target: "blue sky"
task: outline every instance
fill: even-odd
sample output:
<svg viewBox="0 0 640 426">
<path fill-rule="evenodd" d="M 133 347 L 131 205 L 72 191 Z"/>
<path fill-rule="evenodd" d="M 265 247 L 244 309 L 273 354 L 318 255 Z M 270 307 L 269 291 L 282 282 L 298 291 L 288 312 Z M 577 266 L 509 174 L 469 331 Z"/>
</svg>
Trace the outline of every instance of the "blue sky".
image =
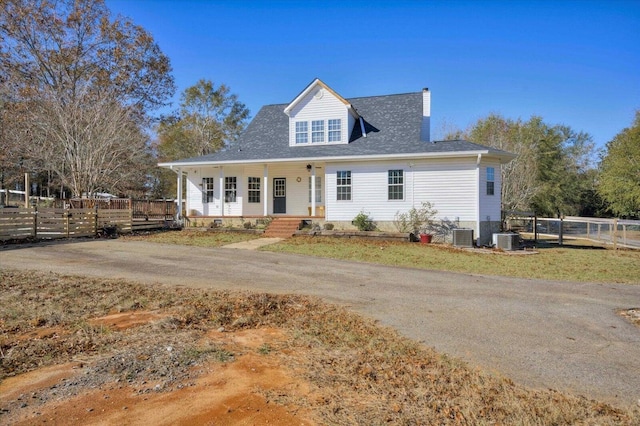
<svg viewBox="0 0 640 426">
<path fill-rule="evenodd" d="M 432 91 L 432 137 L 438 139 L 449 126 L 464 128 L 492 112 L 514 119 L 540 115 L 548 124 L 563 124 L 592 135 L 597 146 L 601 147 L 632 122 L 636 110 L 640 108 L 640 1 L 386 1 L 281 1 L 105 0 L 112 13 L 126 16 L 149 31 L 171 60 L 178 89 L 172 106 L 177 109 L 180 93 L 200 79 L 226 84 L 255 115 L 262 105 L 289 102 L 315 78 L 319 78 L 346 98 L 420 91 L 425 86 Z"/>
</svg>

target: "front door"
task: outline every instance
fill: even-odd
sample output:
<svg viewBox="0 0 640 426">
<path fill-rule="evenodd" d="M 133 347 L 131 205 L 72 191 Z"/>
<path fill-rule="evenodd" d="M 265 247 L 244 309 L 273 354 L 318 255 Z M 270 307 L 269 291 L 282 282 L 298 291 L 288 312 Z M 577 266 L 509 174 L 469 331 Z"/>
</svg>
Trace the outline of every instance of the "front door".
<svg viewBox="0 0 640 426">
<path fill-rule="evenodd" d="M 286 214 L 286 178 L 274 178 L 273 183 L 273 214 Z"/>
</svg>

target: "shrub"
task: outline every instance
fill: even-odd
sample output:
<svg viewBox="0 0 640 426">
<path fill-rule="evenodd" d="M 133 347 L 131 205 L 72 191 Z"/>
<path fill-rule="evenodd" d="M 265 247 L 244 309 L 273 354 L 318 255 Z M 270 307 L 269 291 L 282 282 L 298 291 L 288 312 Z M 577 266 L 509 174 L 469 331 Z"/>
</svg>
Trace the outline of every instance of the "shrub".
<svg viewBox="0 0 640 426">
<path fill-rule="evenodd" d="M 329 231 L 334 229 L 334 224 L 330 223 L 325 223 L 324 225 L 324 229 Z"/>
<path fill-rule="evenodd" d="M 352 223 L 361 231 L 370 231 L 375 229 L 372 219 L 365 213 L 362 211 L 353 219 Z"/>
<path fill-rule="evenodd" d="M 394 224 L 399 232 L 411 232 L 415 234 L 422 233 L 429 233 L 433 232 L 434 223 L 434 219 L 437 214 L 437 211 L 431 202 L 422 202 L 421 207 L 417 209 L 413 207 L 405 213 L 401 213 L 398 211 L 395 216 Z"/>
</svg>

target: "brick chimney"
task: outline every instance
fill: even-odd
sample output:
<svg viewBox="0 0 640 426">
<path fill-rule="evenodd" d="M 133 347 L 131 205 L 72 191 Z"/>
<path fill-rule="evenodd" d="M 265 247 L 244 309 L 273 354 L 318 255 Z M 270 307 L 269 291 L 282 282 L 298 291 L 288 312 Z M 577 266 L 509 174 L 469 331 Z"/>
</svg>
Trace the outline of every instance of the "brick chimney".
<svg viewBox="0 0 640 426">
<path fill-rule="evenodd" d="M 430 142 L 430 110 L 431 96 L 430 92 L 428 88 L 424 88 L 422 92 L 423 98 L 423 109 L 422 113 L 421 134 L 421 140 L 426 142 Z"/>
</svg>

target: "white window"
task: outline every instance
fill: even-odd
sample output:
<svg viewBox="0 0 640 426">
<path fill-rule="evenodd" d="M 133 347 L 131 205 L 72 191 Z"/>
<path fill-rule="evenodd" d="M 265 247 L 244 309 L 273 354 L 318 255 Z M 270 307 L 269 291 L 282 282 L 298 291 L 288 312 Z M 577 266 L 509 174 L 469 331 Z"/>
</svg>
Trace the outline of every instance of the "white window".
<svg viewBox="0 0 640 426">
<path fill-rule="evenodd" d="M 351 171 L 337 171 L 336 175 L 337 179 L 336 183 L 337 195 L 337 201 L 350 201 L 352 196 L 352 192 Z"/>
<path fill-rule="evenodd" d="M 303 144 L 308 143 L 308 122 L 304 121 L 299 121 L 295 123 L 295 131 L 296 129 L 295 138 L 296 144 Z"/>
<path fill-rule="evenodd" d="M 322 120 L 313 120 L 312 123 L 312 143 L 324 143 L 325 140 L 324 135 L 324 121 Z"/>
<path fill-rule="evenodd" d="M 315 185 L 316 203 L 321 203 L 322 201 L 322 193 L 321 180 L 321 176 L 316 176 L 315 181 Z M 309 176 L 308 183 L 309 183 L 308 188 L 308 198 L 310 204 L 312 202 L 311 195 L 311 188 L 312 178 L 313 177 Z"/>
<path fill-rule="evenodd" d="M 328 142 L 341 142 L 341 119 L 329 119 L 328 122 Z"/>
<path fill-rule="evenodd" d="M 203 204 L 209 203 L 214 201 L 214 178 L 210 177 L 202 178 L 202 200 Z"/>
<path fill-rule="evenodd" d="M 248 203 L 260 203 L 261 185 L 261 177 L 248 177 Z"/>
<path fill-rule="evenodd" d="M 404 200 L 404 189 L 403 170 L 388 170 L 388 200 Z"/>
<path fill-rule="evenodd" d="M 494 167 L 487 167 L 486 170 L 487 179 L 486 186 L 486 194 L 489 195 L 494 195 L 495 189 L 495 171 Z"/>
<path fill-rule="evenodd" d="M 237 192 L 237 182 L 236 177 L 225 177 L 225 202 L 232 203 L 236 202 Z"/>
</svg>

